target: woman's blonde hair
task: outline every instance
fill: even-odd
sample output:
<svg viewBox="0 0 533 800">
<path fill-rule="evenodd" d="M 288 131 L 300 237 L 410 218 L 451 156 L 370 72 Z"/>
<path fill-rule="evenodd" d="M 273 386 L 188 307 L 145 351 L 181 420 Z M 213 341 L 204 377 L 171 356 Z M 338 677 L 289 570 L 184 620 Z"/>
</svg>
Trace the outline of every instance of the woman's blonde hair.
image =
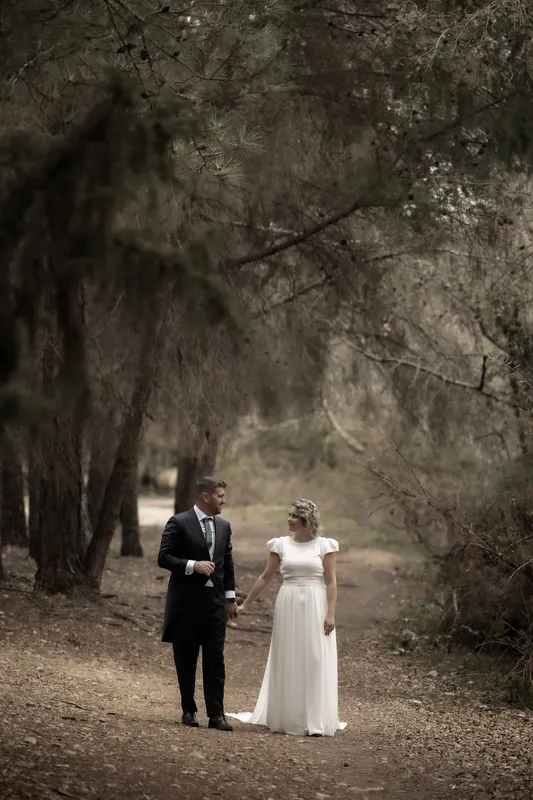
<svg viewBox="0 0 533 800">
<path fill-rule="evenodd" d="M 291 503 L 291 508 L 294 508 L 297 516 L 301 519 L 311 539 L 313 539 L 323 534 L 323 526 L 317 505 L 311 501 L 306 499 L 300 499 Z"/>
</svg>

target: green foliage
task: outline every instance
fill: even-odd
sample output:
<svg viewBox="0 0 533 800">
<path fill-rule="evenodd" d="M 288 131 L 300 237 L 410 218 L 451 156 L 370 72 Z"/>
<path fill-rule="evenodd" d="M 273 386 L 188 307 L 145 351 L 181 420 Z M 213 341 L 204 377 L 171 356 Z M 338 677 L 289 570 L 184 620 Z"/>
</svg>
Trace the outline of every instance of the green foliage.
<svg viewBox="0 0 533 800">
<path fill-rule="evenodd" d="M 182 303 L 196 301 L 195 314 L 197 319 L 214 323 L 229 322 L 235 330 L 240 326 L 234 300 L 213 271 L 210 241 L 193 240 L 180 250 L 169 246 L 156 248 L 144 239 L 141 232 L 121 231 L 115 235 L 112 245 L 113 270 L 103 276 L 104 281 L 110 278 L 113 289 L 125 292 L 131 301 L 134 310 L 139 313 L 157 313 L 156 308 L 161 301 L 160 291 L 163 287 L 170 293 L 175 293 Z"/>
<path fill-rule="evenodd" d="M 107 97 L 89 111 L 85 119 L 60 140 L 52 140 L 43 159 L 5 188 L 3 202 L 0 206 L 0 261 L 6 274 L 11 273 L 11 299 L 6 298 L 7 308 L 13 309 L 6 322 L 3 363 L 5 379 L 17 372 L 17 327 L 20 321 L 33 331 L 42 301 L 43 287 L 48 286 L 63 349 L 62 375 L 66 386 L 73 388 L 80 401 L 85 403 L 87 381 L 84 325 L 80 295 L 81 287 L 88 281 L 112 291 L 124 291 L 127 299 L 139 304 L 156 316 L 161 289 L 165 287 L 180 294 L 195 292 L 212 320 L 227 319 L 230 306 L 227 293 L 216 285 L 206 244 L 194 241 L 181 250 L 152 246 L 138 235 L 119 230 L 118 216 L 136 179 L 156 178 L 163 180 L 173 179 L 172 145 L 179 138 L 193 135 L 194 121 L 178 113 L 179 109 L 169 106 L 140 114 L 130 88 L 120 78 L 114 77 L 108 85 Z M 13 392 L 3 407 L 13 415 L 16 409 Z"/>
</svg>

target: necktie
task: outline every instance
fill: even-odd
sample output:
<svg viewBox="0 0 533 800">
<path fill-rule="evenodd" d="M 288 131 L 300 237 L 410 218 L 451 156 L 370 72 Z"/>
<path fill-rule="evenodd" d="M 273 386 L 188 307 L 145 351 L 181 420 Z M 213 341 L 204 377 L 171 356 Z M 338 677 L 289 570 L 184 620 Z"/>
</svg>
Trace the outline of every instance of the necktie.
<svg viewBox="0 0 533 800">
<path fill-rule="evenodd" d="M 209 551 L 211 550 L 213 542 L 213 517 L 204 517 L 204 533 Z"/>
</svg>

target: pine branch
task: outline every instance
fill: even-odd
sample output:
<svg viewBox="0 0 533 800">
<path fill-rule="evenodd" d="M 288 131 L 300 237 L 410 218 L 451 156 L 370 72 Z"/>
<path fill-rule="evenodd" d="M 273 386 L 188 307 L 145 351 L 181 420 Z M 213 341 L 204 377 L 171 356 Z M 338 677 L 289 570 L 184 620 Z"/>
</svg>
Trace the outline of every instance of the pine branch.
<svg viewBox="0 0 533 800">
<path fill-rule="evenodd" d="M 301 288 L 295 291 L 283 298 L 275 302 L 268 306 L 263 307 L 260 312 L 254 315 L 254 319 L 259 318 L 271 313 L 277 309 L 293 302 L 297 299 L 304 297 L 313 291 L 322 289 L 331 283 L 330 277 L 325 277 Z"/>
<path fill-rule="evenodd" d="M 336 224 L 343 221 L 357 212 L 365 209 L 391 207 L 396 206 L 399 200 L 390 201 L 366 200 L 358 199 L 349 206 L 341 211 L 331 215 L 319 223 L 298 234 L 291 235 L 277 244 L 267 246 L 262 249 L 225 262 L 226 267 L 236 268 L 259 262 L 304 243 Z"/>
<path fill-rule="evenodd" d="M 282 252 L 295 247 L 306 242 L 334 225 L 347 219 L 359 211 L 374 208 L 392 208 L 398 205 L 408 190 L 407 186 L 400 196 L 388 201 L 384 199 L 380 201 L 376 195 L 379 191 L 383 178 L 380 170 L 378 173 L 357 199 L 344 209 L 330 215 L 325 219 L 306 230 L 288 237 L 279 243 L 267 246 L 262 249 L 227 261 L 226 266 L 236 268 L 267 259 Z M 477 116 L 511 99 L 517 92 L 513 92 L 508 95 L 494 99 L 487 103 L 477 107 L 466 114 L 460 115 L 438 128 L 415 139 L 406 141 L 389 163 L 387 171 L 388 175 L 392 175 L 399 164 L 412 148 L 438 139 L 444 135 L 450 134 L 467 121 L 471 121 Z"/>
<path fill-rule="evenodd" d="M 362 355 L 369 360 L 384 365 L 392 365 L 398 367 L 403 367 L 417 372 L 421 372 L 439 380 L 445 384 L 474 392 L 500 404 L 515 408 L 516 404 L 510 399 L 486 390 L 485 388 L 486 366 L 486 357 L 483 357 L 482 371 L 480 379 L 477 384 L 467 382 L 461 379 L 448 376 L 432 368 L 422 364 L 399 358 L 388 356 L 381 356 L 363 349 L 352 342 L 346 341 L 349 347 Z"/>
</svg>

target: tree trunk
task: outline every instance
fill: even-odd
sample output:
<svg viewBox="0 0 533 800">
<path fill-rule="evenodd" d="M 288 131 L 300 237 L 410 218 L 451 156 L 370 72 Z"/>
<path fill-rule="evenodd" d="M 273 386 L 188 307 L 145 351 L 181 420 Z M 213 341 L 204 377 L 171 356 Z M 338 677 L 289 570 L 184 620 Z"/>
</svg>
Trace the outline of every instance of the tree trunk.
<svg viewBox="0 0 533 800">
<path fill-rule="evenodd" d="M 528 452 L 528 444 L 526 430 L 526 424 L 522 416 L 521 409 L 523 406 L 519 383 L 517 376 L 512 372 L 509 377 L 514 406 L 514 414 L 516 419 L 519 444 L 522 454 L 526 455 Z"/>
<path fill-rule="evenodd" d="M 91 586 L 99 592 L 106 559 L 119 517 L 125 490 L 130 473 L 135 464 L 144 420 L 152 392 L 153 382 L 157 367 L 156 363 L 161 325 L 160 321 L 154 324 L 149 336 L 145 337 L 139 363 L 139 370 L 130 404 L 124 418 L 112 472 L 106 487 L 104 498 L 97 524 L 87 551 L 84 563 L 84 571 Z"/>
<path fill-rule="evenodd" d="M 28 522 L 29 534 L 29 554 L 32 559 L 37 562 L 39 549 L 39 501 L 40 471 L 37 462 L 35 450 L 35 440 L 31 446 L 28 461 L 28 483 L 29 505 L 29 518 Z"/>
<path fill-rule="evenodd" d="M 17 446 L 11 433 L 5 430 L 1 447 L 0 482 L 0 525 L 2 529 L 2 540 L 4 545 L 10 545 L 24 548 L 29 546 L 29 542 L 24 503 L 24 478 L 22 464 Z"/>
<path fill-rule="evenodd" d="M 0 584 L 6 581 L 7 577 L 4 566 L 3 561 L 3 552 L 2 531 L 0 526 Z"/>
<path fill-rule="evenodd" d="M 81 515 L 83 482 L 82 451 L 83 418 L 79 407 L 61 393 L 57 377 L 61 362 L 60 347 L 56 338 L 49 336 L 43 350 L 43 388 L 54 410 L 51 417 L 44 422 L 35 445 L 35 459 L 33 465 L 38 467 L 34 476 L 37 507 L 37 519 L 32 518 L 32 525 L 36 527 L 36 540 L 32 546 L 37 565 L 35 580 L 35 591 L 51 594 L 69 594 L 86 583 L 82 568 L 82 555 L 84 547 Z"/>
<path fill-rule="evenodd" d="M 6 575 L 3 563 L 3 543 L 2 526 L 0 523 L 0 584 L 6 580 Z M 0 456 L 2 452 L 0 448 Z M 0 424 L 1 426 L 1 421 Z"/>
<path fill-rule="evenodd" d="M 82 546 L 82 558 L 84 558 L 92 536 L 93 531 L 89 514 L 88 509 L 87 492 L 85 484 L 82 476 L 82 488 L 81 511 L 81 524 Z"/>
<path fill-rule="evenodd" d="M 87 507 L 92 530 L 94 532 L 97 526 L 104 499 L 107 484 L 111 474 L 117 445 L 115 432 L 113 426 L 104 419 L 102 414 L 95 426 L 92 437 L 87 488 Z"/>
<path fill-rule="evenodd" d="M 127 479 L 122 503 L 120 511 L 120 519 L 122 531 L 121 548 L 120 555 L 124 556 L 143 557 L 143 551 L 140 538 L 140 534 L 138 512 L 138 452 Z"/>
<path fill-rule="evenodd" d="M 87 491 L 87 509 L 92 531 L 94 532 L 98 523 L 99 516 L 103 503 L 107 484 L 109 479 L 110 469 L 106 469 L 100 460 L 93 460 L 95 455 L 92 449 L 88 474 Z"/>
<path fill-rule="evenodd" d="M 192 434 L 188 432 L 186 443 L 178 444 L 177 477 L 175 492 L 175 513 L 182 512 L 192 507 L 196 499 L 195 483 L 201 477 L 212 474 L 215 468 L 219 441 L 219 436 L 210 431 L 200 430 L 198 426 Z"/>
<path fill-rule="evenodd" d="M 37 571 L 35 579 L 35 590 L 53 594 L 68 594 L 85 583 L 81 561 L 84 546 L 81 519 L 82 489 L 82 445 L 81 426 L 75 418 L 66 419 L 62 416 L 53 419 L 53 435 L 45 437 L 46 447 L 41 454 L 42 463 L 38 491 L 38 526 Z"/>
</svg>

